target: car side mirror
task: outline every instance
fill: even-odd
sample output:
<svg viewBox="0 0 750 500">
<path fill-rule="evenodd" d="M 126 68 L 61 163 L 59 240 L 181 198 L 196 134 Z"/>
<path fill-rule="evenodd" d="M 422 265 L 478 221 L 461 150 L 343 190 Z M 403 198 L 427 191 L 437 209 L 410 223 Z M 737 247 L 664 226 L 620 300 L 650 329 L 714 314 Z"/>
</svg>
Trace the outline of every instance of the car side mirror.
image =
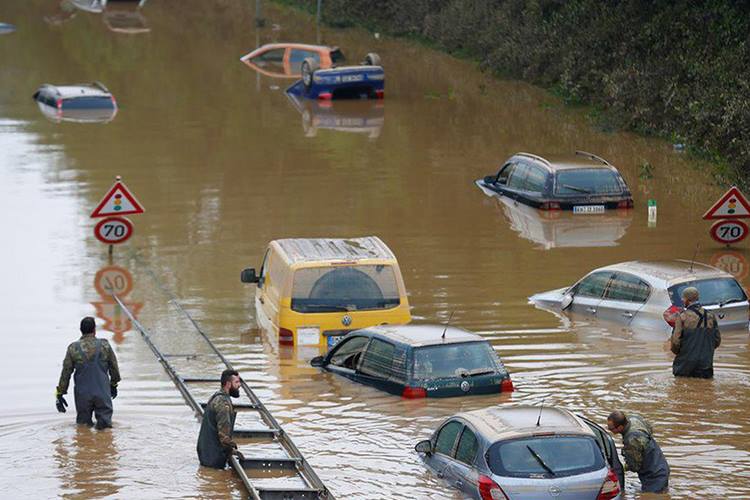
<svg viewBox="0 0 750 500">
<path fill-rule="evenodd" d="M 259 278 L 256 274 L 255 268 L 246 268 L 241 273 L 241 282 L 246 283 L 259 283 Z"/>
<path fill-rule="evenodd" d="M 311 366 L 316 367 L 323 367 L 325 363 L 324 362 L 325 359 L 324 356 L 315 356 L 310 362 Z"/>
<path fill-rule="evenodd" d="M 489 176 L 485 176 L 483 180 L 485 184 L 492 184 L 496 183 L 497 179 L 497 176 L 487 175 Z"/>
<path fill-rule="evenodd" d="M 419 453 L 424 453 L 429 455 L 433 453 L 433 448 L 431 440 L 425 440 L 418 442 L 415 446 L 415 450 Z"/>
<path fill-rule="evenodd" d="M 561 310 L 565 310 L 570 307 L 573 301 L 574 297 L 574 293 L 572 292 L 566 292 L 563 296 L 561 302 Z"/>
</svg>

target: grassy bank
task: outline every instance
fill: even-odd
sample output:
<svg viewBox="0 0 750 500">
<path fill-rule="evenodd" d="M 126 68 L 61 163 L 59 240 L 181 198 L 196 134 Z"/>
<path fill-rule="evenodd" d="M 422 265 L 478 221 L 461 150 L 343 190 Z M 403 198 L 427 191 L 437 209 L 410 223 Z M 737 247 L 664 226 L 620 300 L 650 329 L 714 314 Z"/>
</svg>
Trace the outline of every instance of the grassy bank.
<svg viewBox="0 0 750 500">
<path fill-rule="evenodd" d="M 688 150 L 717 164 L 717 176 L 749 185 L 750 173 L 750 3 L 725 0 L 695 2 L 689 1 L 505 0 L 324 0 L 323 21 L 334 26 L 358 25 L 398 36 L 417 38 L 451 53 L 479 61 L 481 68 L 501 76 L 522 79 L 544 86 L 570 102 L 594 105 L 600 119 L 615 127 L 661 137 L 686 145 Z M 314 12 L 316 0 L 280 0 Z"/>
</svg>

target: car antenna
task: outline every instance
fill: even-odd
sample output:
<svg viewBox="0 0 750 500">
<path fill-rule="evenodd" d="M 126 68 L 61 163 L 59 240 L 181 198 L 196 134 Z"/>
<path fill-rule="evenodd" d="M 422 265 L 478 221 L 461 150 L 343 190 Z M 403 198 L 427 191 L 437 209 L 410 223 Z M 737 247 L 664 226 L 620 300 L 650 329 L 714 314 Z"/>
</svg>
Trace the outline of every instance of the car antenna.
<svg viewBox="0 0 750 500">
<path fill-rule="evenodd" d="M 542 413 L 543 407 L 545 400 L 546 399 L 542 399 L 540 410 L 536 424 L 537 427 L 540 426 L 540 421 Z"/>
<path fill-rule="evenodd" d="M 451 320 L 453 315 L 455 311 L 452 311 L 447 322 L 446 321 L 445 327 L 442 333 L 441 337 L 444 341 L 446 332 Z"/>
<path fill-rule="evenodd" d="M 696 247 L 692 258 L 689 272 L 693 273 L 693 267 L 699 248 L 699 243 L 696 243 Z"/>
</svg>

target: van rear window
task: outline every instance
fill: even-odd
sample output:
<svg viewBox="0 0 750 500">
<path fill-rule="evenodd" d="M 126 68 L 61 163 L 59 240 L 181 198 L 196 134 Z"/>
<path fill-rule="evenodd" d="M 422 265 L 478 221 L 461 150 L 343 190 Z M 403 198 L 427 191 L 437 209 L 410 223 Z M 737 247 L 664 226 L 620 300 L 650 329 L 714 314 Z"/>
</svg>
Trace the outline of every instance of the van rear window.
<svg viewBox="0 0 750 500">
<path fill-rule="evenodd" d="M 562 170 L 557 173 L 556 180 L 556 194 L 563 195 L 578 195 L 597 194 L 601 195 L 610 194 L 618 194 L 622 192 L 623 188 L 618 174 L 608 169 L 572 169 L 570 170 Z"/>
<path fill-rule="evenodd" d="M 292 310 L 305 313 L 389 309 L 400 305 L 399 290 L 395 273 L 391 265 L 356 265 L 354 266 L 332 266 L 316 268 L 305 268 L 297 270 L 294 275 L 291 302 Z"/>
<path fill-rule="evenodd" d="M 696 280 L 678 284 L 671 287 L 668 290 L 673 304 L 682 308 L 683 304 L 681 295 L 685 288 L 690 287 L 694 287 L 698 289 L 700 298 L 699 303 L 703 305 L 712 305 L 746 301 L 747 297 L 744 291 L 737 281 L 733 278 L 717 278 L 713 279 Z"/>
</svg>

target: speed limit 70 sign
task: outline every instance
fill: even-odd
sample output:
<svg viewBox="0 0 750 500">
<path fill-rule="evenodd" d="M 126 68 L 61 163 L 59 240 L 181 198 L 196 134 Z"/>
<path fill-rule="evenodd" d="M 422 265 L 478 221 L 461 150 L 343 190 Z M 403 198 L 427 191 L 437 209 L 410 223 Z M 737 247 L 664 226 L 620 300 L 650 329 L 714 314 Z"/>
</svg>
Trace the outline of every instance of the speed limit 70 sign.
<svg viewBox="0 0 750 500">
<path fill-rule="evenodd" d="M 710 230 L 710 233 L 713 239 L 720 243 L 727 244 L 737 243 L 747 237 L 749 228 L 743 221 L 736 219 L 729 219 L 727 220 L 720 220 L 713 224 Z"/>
<path fill-rule="evenodd" d="M 133 225 L 126 217 L 107 217 L 98 222 L 94 229 L 95 237 L 104 243 L 112 245 L 122 243 L 131 237 L 133 232 Z"/>
</svg>

